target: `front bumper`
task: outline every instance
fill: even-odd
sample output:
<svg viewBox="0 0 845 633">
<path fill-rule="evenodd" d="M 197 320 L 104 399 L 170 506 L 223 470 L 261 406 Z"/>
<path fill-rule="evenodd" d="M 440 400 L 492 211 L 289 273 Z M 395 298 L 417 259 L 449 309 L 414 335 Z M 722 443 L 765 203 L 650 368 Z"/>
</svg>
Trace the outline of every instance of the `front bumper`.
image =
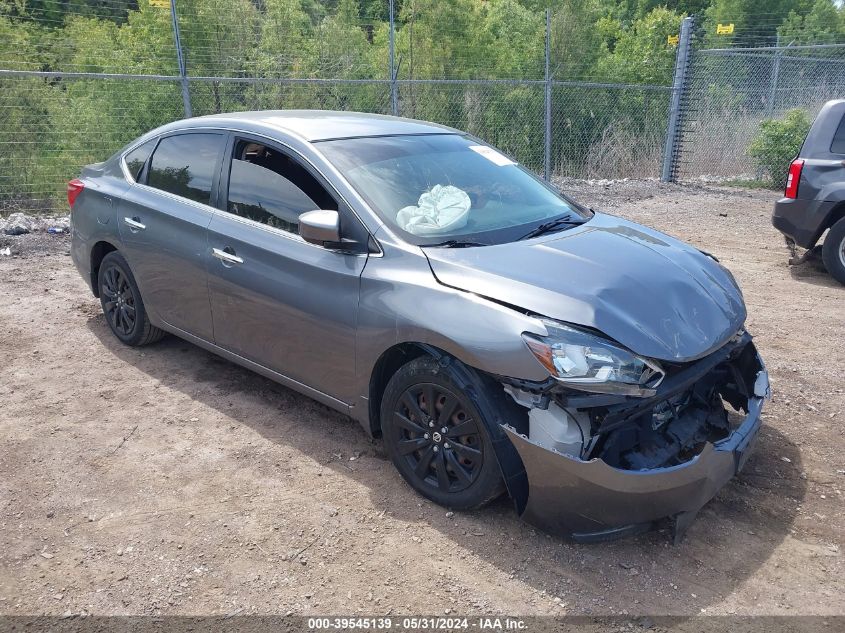
<svg viewBox="0 0 845 633">
<path fill-rule="evenodd" d="M 650 529 L 659 519 L 672 518 L 675 522 L 675 535 L 677 540 L 696 514 L 745 464 L 752 450 L 761 425 L 760 416 L 764 400 L 768 394 L 768 378 L 760 356 L 755 354 L 758 364 L 753 392 L 748 399 L 745 419 L 724 439 L 712 444 L 708 442 L 700 453 L 689 461 L 677 466 L 639 471 L 624 470 L 612 467 L 600 459 L 585 461 L 544 448 L 509 427 L 504 428 L 522 460 L 528 480 L 528 496 L 521 515 L 523 519 L 545 531 L 584 541 L 607 540 Z"/>
</svg>

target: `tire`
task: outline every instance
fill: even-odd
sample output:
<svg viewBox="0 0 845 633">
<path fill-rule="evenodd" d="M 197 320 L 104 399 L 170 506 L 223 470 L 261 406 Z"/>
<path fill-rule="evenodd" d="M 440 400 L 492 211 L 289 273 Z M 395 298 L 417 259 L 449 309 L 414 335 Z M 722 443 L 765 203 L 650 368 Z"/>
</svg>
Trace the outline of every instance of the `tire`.
<svg viewBox="0 0 845 633">
<path fill-rule="evenodd" d="M 111 330 L 120 341 L 134 347 L 146 345 L 156 342 L 164 336 L 165 332 L 150 323 L 137 284 L 127 263 L 118 251 L 109 252 L 103 259 L 98 270 L 98 286 L 102 309 Z"/>
<path fill-rule="evenodd" d="M 822 258 L 825 266 L 831 276 L 841 283 L 845 285 L 845 216 L 834 224 L 830 229 L 824 241 L 822 248 Z"/>
<path fill-rule="evenodd" d="M 386 451 L 406 482 L 420 494 L 440 505 L 457 510 L 478 509 L 501 495 L 505 487 L 486 421 L 480 411 L 488 407 L 477 406 L 475 398 L 486 398 L 485 387 L 477 390 L 454 365 L 423 356 L 403 365 L 391 378 L 385 390 L 381 405 L 381 425 Z M 436 420 L 429 417 L 429 402 L 435 402 Z"/>
</svg>

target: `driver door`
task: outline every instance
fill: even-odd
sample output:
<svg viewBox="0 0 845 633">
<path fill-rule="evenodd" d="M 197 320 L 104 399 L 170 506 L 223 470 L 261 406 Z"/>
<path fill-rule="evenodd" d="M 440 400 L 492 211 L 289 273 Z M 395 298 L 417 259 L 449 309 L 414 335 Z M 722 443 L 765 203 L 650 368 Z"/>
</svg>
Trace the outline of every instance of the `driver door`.
<svg viewBox="0 0 845 633">
<path fill-rule="evenodd" d="M 355 342 L 360 277 L 367 260 L 367 252 L 340 252 L 307 243 L 298 234 L 298 215 L 319 208 L 339 210 L 344 233 L 364 230 L 357 219 L 311 165 L 291 150 L 258 137 L 232 134 L 224 160 L 218 208 L 208 227 L 209 261 L 208 275 L 215 344 L 347 404 L 354 400 Z"/>
</svg>

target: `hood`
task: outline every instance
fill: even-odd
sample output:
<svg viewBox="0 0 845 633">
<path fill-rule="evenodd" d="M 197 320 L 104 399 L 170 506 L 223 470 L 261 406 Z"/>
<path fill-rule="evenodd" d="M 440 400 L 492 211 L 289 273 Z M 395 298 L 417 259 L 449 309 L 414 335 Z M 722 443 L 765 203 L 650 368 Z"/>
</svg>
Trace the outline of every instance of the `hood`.
<svg viewBox="0 0 845 633">
<path fill-rule="evenodd" d="M 625 220 L 599 213 L 580 226 L 535 239 L 485 247 L 459 248 L 423 248 L 435 276 L 440 283 L 557 320 L 597 329 L 639 355 L 678 363 L 700 358 L 719 347 L 745 323 L 746 311 L 741 293 L 730 273 L 710 257 L 674 238 Z"/>
</svg>

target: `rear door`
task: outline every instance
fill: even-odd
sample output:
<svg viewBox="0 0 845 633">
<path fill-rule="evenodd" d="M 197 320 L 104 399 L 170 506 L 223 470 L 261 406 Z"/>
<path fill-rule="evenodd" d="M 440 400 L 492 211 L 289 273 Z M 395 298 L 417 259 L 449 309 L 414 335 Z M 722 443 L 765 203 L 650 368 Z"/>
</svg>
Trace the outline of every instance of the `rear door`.
<svg viewBox="0 0 845 633">
<path fill-rule="evenodd" d="M 319 208 L 339 210 L 343 235 L 355 235 L 366 245 L 365 229 L 314 167 L 292 150 L 258 137 L 233 134 L 222 171 L 220 210 L 209 224 L 209 286 L 216 344 L 298 382 L 346 403 L 351 402 L 354 382 L 355 335 L 360 277 L 367 260 L 367 252 L 336 252 L 307 243 L 298 234 L 298 215 Z"/>
<path fill-rule="evenodd" d="M 207 340 L 212 340 L 213 334 L 206 268 L 208 252 L 207 228 L 214 213 L 213 205 L 227 133 L 202 130 L 173 133 L 160 138 L 150 158 L 140 166 L 136 165 L 138 182 L 127 192 L 118 209 L 118 220 L 124 254 L 136 278 L 147 309 L 166 324 Z M 130 152 L 127 156 L 127 167 L 132 169 Z"/>
</svg>

